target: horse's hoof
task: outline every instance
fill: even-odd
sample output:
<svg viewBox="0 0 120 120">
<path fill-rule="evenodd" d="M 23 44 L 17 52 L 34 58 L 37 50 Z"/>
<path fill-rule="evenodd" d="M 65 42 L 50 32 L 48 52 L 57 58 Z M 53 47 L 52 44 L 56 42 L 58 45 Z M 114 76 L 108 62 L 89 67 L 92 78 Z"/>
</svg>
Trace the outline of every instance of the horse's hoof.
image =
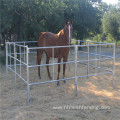
<svg viewBox="0 0 120 120">
<path fill-rule="evenodd" d="M 52 77 L 49 77 L 50 80 L 52 80 Z"/>
<path fill-rule="evenodd" d="M 60 86 L 60 82 L 59 83 L 58 81 L 57 86 Z"/>
<path fill-rule="evenodd" d="M 41 79 L 41 77 L 38 78 Z"/>
<path fill-rule="evenodd" d="M 66 83 L 66 80 L 62 81 L 65 83 Z"/>
</svg>

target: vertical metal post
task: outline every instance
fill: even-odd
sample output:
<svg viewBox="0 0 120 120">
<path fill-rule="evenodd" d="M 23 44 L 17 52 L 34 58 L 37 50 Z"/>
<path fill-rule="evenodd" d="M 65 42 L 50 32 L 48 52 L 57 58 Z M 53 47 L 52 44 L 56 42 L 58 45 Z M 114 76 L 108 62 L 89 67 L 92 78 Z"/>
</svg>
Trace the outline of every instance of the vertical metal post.
<svg viewBox="0 0 120 120">
<path fill-rule="evenodd" d="M 8 43 L 6 43 L 6 76 L 8 79 Z"/>
<path fill-rule="evenodd" d="M 16 89 L 16 46 L 14 42 L 14 86 Z"/>
<path fill-rule="evenodd" d="M 112 73 L 113 71 L 112 78 L 112 86 L 114 89 L 114 81 L 115 69 L 115 43 L 113 46 L 113 66 L 112 66 L 113 68 Z"/>
<path fill-rule="evenodd" d="M 40 75 L 42 79 L 42 66 L 41 66 L 40 67 Z M 43 64 L 41 59 L 41 65 L 42 65 Z"/>
<path fill-rule="evenodd" d="M 70 63 L 68 63 L 69 67 L 69 73 L 70 71 Z M 70 55 L 70 49 L 69 51 L 69 57 Z M 70 48 L 70 47 L 69 46 L 69 48 Z M 69 60 L 70 60 L 70 59 L 69 58 Z"/>
<path fill-rule="evenodd" d="M 11 44 L 9 44 L 9 53 L 10 57 L 9 55 L 10 61 L 10 69 L 11 67 Z"/>
<path fill-rule="evenodd" d="M 88 79 L 89 69 L 89 40 L 87 43 L 87 47 L 88 51 L 87 50 L 88 55 L 87 58 L 88 56 L 87 60 L 88 58 L 87 67 L 87 77 Z"/>
<path fill-rule="evenodd" d="M 27 74 L 27 104 L 29 104 L 29 92 L 30 88 L 29 83 L 29 50 L 27 45 L 26 50 L 26 62 L 27 66 L 26 64 Z"/>
<path fill-rule="evenodd" d="M 24 48 L 24 63 L 25 61 L 25 47 Z M 24 46 L 25 46 L 25 42 L 24 41 Z"/>
<path fill-rule="evenodd" d="M 95 60 L 95 74 L 97 74 L 97 68 L 98 70 L 97 66 L 98 68 L 97 64 L 98 60 Z M 97 59 L 97 44 L 95 47 L 95 59 Z"/>
<path fill-rule="evenodd" d="M 21 75 L 21 46 L 19 46 L 19 50 L 20 60 L 20 77 Z"/>
<path fill-rule="evenodd" d="M 101 55 L 101 45 L 99 45 L 99 69 L 101 67 L 100 63 Z M 99 44 L 100 44 L 100 43 L 99 42 Z"/>
<path fill-rule="evenodd" d="M 70 29 L 70 25 L 68 26 L 69 32 L 69 45 L 71 42 L 71 34 L 70 31 L 71 33 Z"/>
<path fill-rule="evenodd" d="M 78 46 L 76 44 L 75 49 L 75 96 L 77 96 L 77 87 L 78 83 L 77 72 L 77 59 L 78 55 L 77 57 Z"/>
<path fill-rule="evenodd" d="M 53 81 L 54 79 L 54 48 L 52 48 L 52 52 L 53 62 Z"/>
</svg>

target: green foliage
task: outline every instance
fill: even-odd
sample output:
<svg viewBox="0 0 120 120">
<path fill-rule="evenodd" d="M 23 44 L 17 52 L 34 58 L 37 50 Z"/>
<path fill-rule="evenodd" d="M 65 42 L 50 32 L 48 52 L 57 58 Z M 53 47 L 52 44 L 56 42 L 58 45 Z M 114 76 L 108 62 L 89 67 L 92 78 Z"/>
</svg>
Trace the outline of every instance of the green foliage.
<svg viewBox="0 0 120 120">
<path fill-rule="evenodd" d="M 103 16 L 105 12 L 109 11 L 110 7 L 107 3 L 103 2 L 102 1 L 98 7 L 100 14 L 98 14 L 102 16 L 101 17 Z"/>
<path fill-rule="evenodd" d="M 109 43 L 115 43 L 115 41 L 114 37 L 110 34 L 109 33 L 106 37 L 106 42 Z"/>
<path fill-rule="evenodd" d="M 102 39 L 103 35 L 101 34 L 97 34 L 97 35 L 93 37 L 93 41 L 97 42 L 101 42 L 112 43 L 116 43 L 116 39 L 110 34 L 107 34 L 104 40 L 102 42 Z M 119 42 L 116 44 L 120 45 L 120 42 Z"/>
<path fill-rule="evenodd" d="M 108 33 L 110 33 L 113 37 L 117 36 L 115 35 L 118 34 L 119 25 L 117 19 L 115 15 L 110 13 L 106 13 L 103 17 L 102 24 L 103 22 L 103 32 L 107 34 Z"/>
<path fill-rule="evenodd" d="M 25 40 L 37 40 L 40 32 L 46 31 L 50 31 L 51 32 L 56 33 L 61 29 L 63 28 L 65 23 L 65 19 L 69 20 L 73 18 L 73 37 L 77 39 L 84 39 L 95 36 L 96 35 L 94 38 L 95 41 L 100 41 L 101 39 L 100 34 L 102 34 L 102 27 L 103 29 L 103 33 L 108 34 L 110 34 L 115 39 L 117 38 L 115 37 L 120 35 L 120 7 L 115 8 L 106 4 L 106 3 L 101 2 L 101 0 L 1 0 L 0 9 L 1 7 L 0 13 L 1 17 L 0 21 L 1 25 L 1 29 L 0 33 L 3 41 L 9 39 L 10 39 L 11 34 L 15 34 L 15 32 L 18 36 L 18 41 Z"/>
<path fill-rule="evenodd" d="M 102 0 L 1 0 L 1 6 L 0 4 L 1 10 L 0 9 L 1 19 L 1 34 L 4 41 L 6 34 L 10 39 L 10 35 L 16 33 L 18 36 L 18 41 L 23 40 L 37 40 L 39 33 L 43 31 L 48 31 L 56 33 L 61 29 L 63 28 L 65 21 L 65 19 L 69 19 L 73 18 L 74 20 L 73 29 L 74 27 L 74 37 L 79 38 L 77 39 L 82 39 L 88 36 L 90 32 L 94 32 L 99 31 L 99 18 L 98 11 L 97 7 L 93 7 L 94 3 L 98 3 Z"/>
<path fill-rule="evenodd" d="M 102 21 L 102 23 L 103 33 L 107 35 L 107 40 L 108 42 L 116 40 L 116 44 L 119 39 L 118 38 L 118 37 L 120 34 L 120 30 L 119 32 L 120 26 L 120 15 L 119 17 L 120 13 L 119 9 L 113 6 L 112 6 L 110 10 L 104 14 Z M 111 37 L 111 41 L 110 39 Z"/>
<path fill-rule="evenodd" d="M 97 35 L 93 37 L 93 41 L 97 42 L 101 42 L 101 34 L 97 34 Z"/>
<path fill-rule="evenodd" d="M 118 41 L 117 43 L 117 47 L 118 45 L 120 48 L 120 41 Z"/>
<path fill-rule="evenodd" d="M 100 21 L 98 14 L 98 9 L 88 2 L 86 1 L 88 0 L 75 0 L 76 2 L 76 7 L 74 7 L 73 12 L 75 21 L 74 24 L 74 29 L 75 27 L 74 31 L 75 33 L 77 38 L 82 39 L 83 39 L 89 36 L 89 34 L 92 30 L 92 32 L 96 33 L 96 31 L 99 31 L 99 24 L 100 26 L 99 21 L 100 23 L 99 19 Z"/>
</svg>

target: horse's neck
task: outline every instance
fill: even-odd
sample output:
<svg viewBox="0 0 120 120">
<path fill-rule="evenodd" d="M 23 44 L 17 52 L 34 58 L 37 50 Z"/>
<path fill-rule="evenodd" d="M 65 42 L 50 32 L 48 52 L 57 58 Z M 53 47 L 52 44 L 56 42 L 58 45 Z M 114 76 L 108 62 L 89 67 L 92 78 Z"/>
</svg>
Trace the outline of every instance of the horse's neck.
<svg viewBox="0 0 120 120">
<path fill-rule="evenodd" d="M 62 40 L 63 43 L 67 45 L 68 45 L 68 33 L 66 33 L 66 32 L 63 28 L 61 31 L 60 30 L 58 34 L 57 34 L 59 38 L 60 42 Z"/>
</svg>

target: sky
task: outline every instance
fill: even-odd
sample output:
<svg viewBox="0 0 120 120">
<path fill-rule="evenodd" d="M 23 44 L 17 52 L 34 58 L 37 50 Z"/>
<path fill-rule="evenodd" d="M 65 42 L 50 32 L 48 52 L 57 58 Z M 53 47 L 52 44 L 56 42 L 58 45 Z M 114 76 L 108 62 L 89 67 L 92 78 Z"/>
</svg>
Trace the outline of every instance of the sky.
<svg viewBox="0 0 120 120">
<path fill-rule="evenodd" d="M 108 4 L 117 4 L 118 0 L 102 0 L 102 1 L 107 3 Z"/>
</svg>

